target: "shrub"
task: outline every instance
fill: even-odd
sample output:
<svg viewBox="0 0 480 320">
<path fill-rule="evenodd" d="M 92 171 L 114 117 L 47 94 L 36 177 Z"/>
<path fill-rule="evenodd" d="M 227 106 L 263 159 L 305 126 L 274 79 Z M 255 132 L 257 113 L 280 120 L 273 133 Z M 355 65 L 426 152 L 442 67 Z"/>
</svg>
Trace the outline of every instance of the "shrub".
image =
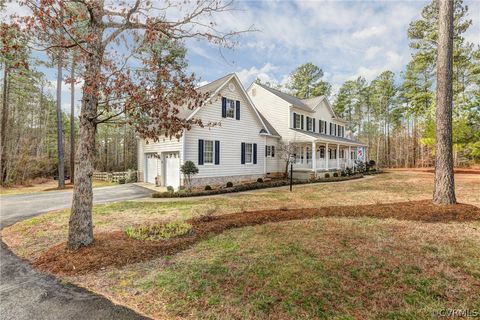
<svg viewBox="0 0 480 320">
<path fill-rule="evenodd" d="M 186 161 L 181 167 L 180 170 L 185 177 L 187 182 L 189 191 L 191 191 L 192 186 L 191 181 L 192 176 L 198 173 L 200 171 L 199 170 L 193 162 L 189 160 L 190 161 Z"/>
<path fill-rule="evenodd" d="M 175 192 L 174 191 L 174 190 L 173 186 L 167 186 L 167 191 L 171 193 Z"/>
<path fill-rule="evenodd" d="M 204 189 L 204 190 L 209 191 L 207 190 L 212 190 L 212 187 L 210 185 L 206 185 Z"/>
<path fill-rule="evenodd" d="M 186 187 L 182 185 L 182 186 L 179 187 L 179 191 L 184 190 L 186 190 Z"/>
<path fill-rule="evenodd" d="M 264 182 L 262 178 L 258 178 L 257 181 L 259 183 L 263 183 Z"/>
<path fill-rule="evenodd" d="M 341 175 L 342 177 L 346 177 L 347 175 L 348 174 L 344 171 L 341 171 Z"/>
<path fill-rule="evenodd" d="M 233 183 L 229 181 L 229 182 L 226 183 L 226 187 L 228 188 L 232 188 L 233 187 Z"/>
<path fill-rule="evenodd" d="M 125 184 L 126 183 L 126 179 L 124 178 L 119 178 L 118 181 L 119 184 Z"/>
<path fill-rule="evenodd" d="M 346 175 L 350 176 L 354 173 L 353 172 L 352 168 L 348 167 L 345 169 L 345 171 Z"/>
<path fill-rule="evenodd" d="M 333 175 L 333 177 L 338 177 L 339 176 L 338 172 L 334 172 Z"/>
<path fill-rule="evenodd" d="M 190 233 L 192 229 L 192 225 L 182 221 L 173 221 L 168 223 L 156 225 L 135 227 L 128 227 L 125 231 L 128 237 L 139 240 L 158 240 L 167 239 L 184 235 Z"/>
<path fill-rule="evenodd" d="M 329 173 L 325 173 L 325 177 L 324 175 L 325 178 L 330 178 L 330 174 Z"/>
</svg>

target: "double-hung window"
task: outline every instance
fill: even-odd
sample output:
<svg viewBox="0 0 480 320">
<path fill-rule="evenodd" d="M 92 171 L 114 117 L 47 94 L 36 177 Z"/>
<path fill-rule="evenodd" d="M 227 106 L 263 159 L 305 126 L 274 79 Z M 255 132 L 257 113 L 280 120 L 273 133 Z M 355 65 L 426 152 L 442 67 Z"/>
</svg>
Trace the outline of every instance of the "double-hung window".
<svg viewBox="0 0 480 320">
<path fill-rule="evenodd" d="M 235 116 L 235 100 L 229 99 L 227 97 L 226 102 L 226 117 L 229 118 L 234 118 Z"/>
<path fill-rule="evenodd" d="M 301 129 L 301 115 L 296 113 L 294 113 L 294 128 L 297 129 Z"/>
<path fill-rule="evenodd" d="M 306 123 L 307 131 L 313 131 L 313 119 L 309 117 L 306 117 Z"/>
<path fill-rule="evenodd" d="M 213 164 L 214 156 L 214 142 L 211 140 L 205 140 L 204 143 L 204 164 Z"/>
<path fill-rule="evenodd" d="M 246 143 L 245 146 L 245 163 L 250 164 L 254 163 L 253 162 L 253 144 L 249 143 Z"/>
</svg>

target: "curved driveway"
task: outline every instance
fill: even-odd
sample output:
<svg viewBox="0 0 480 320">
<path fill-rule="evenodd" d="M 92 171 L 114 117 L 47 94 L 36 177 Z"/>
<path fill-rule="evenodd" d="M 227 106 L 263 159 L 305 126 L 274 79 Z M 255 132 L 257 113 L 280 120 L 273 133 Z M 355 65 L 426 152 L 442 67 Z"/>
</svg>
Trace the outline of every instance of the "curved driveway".
<svg viewBox="0 0 480 320">
<path fill-rule="evenodd" d="M 71 284 L 65 284 L 51 276 L 35 271 L 29 263 L 17 257 L 1 241 L 0 256 L 0 320 L 21 319 L 31 320 L 42 319 L 62 319 L 146 319 L 133 311 L 124 307 L 116 305 L 107 299 Z M 20 195 L 0 196 L 1 219 L 0 224 L 1 228 L 35 215 L 57 209 L 67 208 L 71 205 L 72 191 L 55 191 Z M 128 184 L 118 186 L 94 188 L 94 203 L 103 203 L 147 197 L 153 191 L 134 185 Z"/>
</svg>

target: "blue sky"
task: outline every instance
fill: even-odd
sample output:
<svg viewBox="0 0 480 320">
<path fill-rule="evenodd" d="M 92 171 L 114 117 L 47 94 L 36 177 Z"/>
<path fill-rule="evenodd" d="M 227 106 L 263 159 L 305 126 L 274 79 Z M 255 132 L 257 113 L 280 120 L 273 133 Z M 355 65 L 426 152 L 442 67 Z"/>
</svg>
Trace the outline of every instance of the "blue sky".
<svg viewBox="0 0 480 320">
<path fill-rule="evenodd" d="M 325 74 L 324 79 L 333 84 L 334 94 L 344 81 L 362 76 L 370 81 L 384 70 L 390 70 L 398 74 L 403 70 L 410 59 L 411 52 L 408 45 L 407 30 L 409 22 L 420 17 L 421 10 L 430 1 L 243 1 L 237 0 L 234 5 L 236 10 L 219 14 L 214 17 L 218 30 L 244 30 L 253 25 L 259 31 L 244 34 L 237 38 L 238 43 L 234 49 L 221 49 L 203 40 L 191 40 L 186 43 L 188 50 L 189 69 L 196 74 L 201 83 L 210 82 L 230 72 L 236 72 L 246 87 L 258 77 L 262 80 L 285 85 L 292 70 L 302 63 L 311 62 L 322 68 Z M 480 0 L 469 0 L 464 2 L 469 8 L 469 17 L 473 20 L 473 24 L 465 36 L 467 40 L 480 45 Z M 65 110 L 69 110 L 69 86 L 64 86 L 62 104 Z M 52 82 L 52 94 L 54 91 L 54 81 L 56 74 L 54 70 L 43 70 Z M 81 89 L 79 84 L 76 90 L 77 102 L 81 97 Z M 20 10 L 12 2 L 10 10 Z"/>
<path fill-rule="evenodd" d="M 430 1 L 262 1 L 242 1 L 236 3 L 237 11 L 224 14 L 216 20 L 225 29 L 241 30 L 253 25 L 260 31 L 241 36 L 237 47 L 233 50 L 222 50 L 222 55 L 217 48 L 197 41 L 188 43 L 190 67 L 203 81 L 210 81 L 230 72 L 237 72 L 246 87 L 257 77 L 263 80 L 281 84 L 288 82 L 288 75 L 299 65 L 306 62 L 312 62 L 324 70 L 326 80 L 332 83 L 335 92 L 344 81 L 361 76 L 371 80 L 384 70 L 390 70 L 396 73 L 402 71 L 410 58 L 411 52 L 408 46 L 407 27 L 412 20 L 420 17 L 421 10 Z M 469 16 L 474 21 L 466 37 L 468 41 L 480 44 L 480 1 L 464 1 L 469 7 Z"/>
</svg>

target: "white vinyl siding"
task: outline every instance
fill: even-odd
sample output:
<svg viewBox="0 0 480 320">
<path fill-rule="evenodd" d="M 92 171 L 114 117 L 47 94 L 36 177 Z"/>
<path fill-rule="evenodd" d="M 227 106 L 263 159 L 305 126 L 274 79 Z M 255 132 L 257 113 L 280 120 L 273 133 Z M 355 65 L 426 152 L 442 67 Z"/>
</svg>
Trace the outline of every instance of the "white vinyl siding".
<svg viewBox="0 0 480 320">
<path fill-rule="evenodd" d="M 229 82 L 234 84 L 235 90 L 231 91 L 227 82 L 219 93 L 219 97 L 228 97 L 228 99 L 240 101 L 241 111 L 241 120 L 233 121 L 221 117 L 221 98 L 214 98 L 197 112 L 195 117 L 202 119 L 203 123 L 213 122 L 221 124 L 208 128 L 202 128 L 195 126 L 185 134 L 185 158 L 194 162 L 199 168 L 199 172 L 194 178 L 216 177 L 265 174 L 265 159 L 264 155 L 265 145 L 265 136 L 258 134 L 263 127 L 257 115 L 238 85 L 236 81 L 233 79 Z M 198 166 L 198 141 L 199 139 L 208 140 L 216 140 L 220 141 L 220 164 L 218 165 Z M 241 164 L 241 142 L 257 143 L 257 164 L 253 164 L 246 166 Z"/>
</svg>

